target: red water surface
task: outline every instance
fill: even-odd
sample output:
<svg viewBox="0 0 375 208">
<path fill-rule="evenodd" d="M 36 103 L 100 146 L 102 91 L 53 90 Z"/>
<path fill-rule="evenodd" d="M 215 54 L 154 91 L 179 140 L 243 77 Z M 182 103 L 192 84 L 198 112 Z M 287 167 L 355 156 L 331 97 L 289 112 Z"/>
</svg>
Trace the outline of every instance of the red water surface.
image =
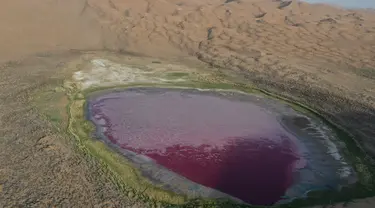
<svg viewBox="0 0 375 208">
<path fill-rule="evenodd" d="M 92 121 L 104 129 L 103 133 L 109 140 L 120 147 L 152 158 L 159 164 L 197 183 L 220 191 L 240 199 L 248 203 L 260 205 L 271 205 L 280 200 L 288 188 L 293 182 L 293 172 L 305 165 L 305 161 L 299 156 L 294 137 L 287 132 L 281 127 L 273 114 L 249 102 L 242 102 L 225 99 L 211 95 L 185 94 L 173 91 L 162 94 L 131 92 L 112 93 L 95 99 L 90 102 L 91 116 Z"/>
</svg>

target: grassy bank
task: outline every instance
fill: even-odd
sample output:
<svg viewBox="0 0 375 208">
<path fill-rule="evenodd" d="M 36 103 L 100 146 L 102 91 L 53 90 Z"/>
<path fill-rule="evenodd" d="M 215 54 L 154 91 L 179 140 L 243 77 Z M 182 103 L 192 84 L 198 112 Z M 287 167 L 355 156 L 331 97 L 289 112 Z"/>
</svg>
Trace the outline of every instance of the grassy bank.
<svg viewBox="0 0 375 208">
<path fill-rule="evenodd" d="M 44 111 L 46 118 L 55 123 L 61 130 L 65 126 L 69 135 L 75 139 L 75 143 L 78 149 L 90 160 L 98 161 L 103 170 L 122 191 L 129 197 L 135 200 L 140 200 L 153 207 L 161 206 L 168 207 L 257 207 L 240 204 L 226 200 L 219 200 L 201 199 L 189 200 L 185 197 L 162 189 L 155 186 L 150 181 L 143 177 L 137 169 L 133 168 L 132 164 L 121 155 L 114 151 L 101 141 L 92 138 L 94 127 L 85 117 L 85 104 L 87 97 L 99 93 L 104 93 L 108 91 L 121 90 L 131 87 L 157 87 L 180 88 L 193 88 L 238 91 L 248 93 L 257 93 L 270 98 L 276 99 L 289 105 L 296 110 L 312 116 L 322 120 L 330 127 L 334 130 L 341 140 L 345 142 L 348 150 L 344 152 L 345 157 L 351 162 L 359 176 L 359 182 L 351 187 L 344 188 L 339 192 L 333 190 L 310 192 L 307 199 L 297 199 L 289 204 L 280 205 L 277 207 L 301 207 L 310 205 L 332 204 L 336 202 L 345 202 L 349 203 L 356 198 L 363 198 L 374 195 L 373 170 L 371 166 L 364 158 L 365 156 L 357 146 L 352 137 L 340 127 L 330 122 L 326 118 L 307 106 L 300 103 L 296 103 L 269 92 L 254 88 L 250 86 L 228 83 L 188 82 L 178 84 L 165 82 L 161 84 L 136 83 L 113 87 L 99 87 L 86 89 L 81 91 L 74 85 L 68 85 L 55 91 L 61 91 L 58 96 L 67 96 L 68 102 L 64 108 L 67 115 L 67 121 L 63 122 L 64 118 L 64 111 L 61 111 L 61 105 L 52 104 L 53 102 L 60 99 L 54 98 L 46 99 L 48 93 L 40 94 L 38 105 L 44 104 Z M 47 102 L 51 108 L 45 108 Z"/>
</svg>

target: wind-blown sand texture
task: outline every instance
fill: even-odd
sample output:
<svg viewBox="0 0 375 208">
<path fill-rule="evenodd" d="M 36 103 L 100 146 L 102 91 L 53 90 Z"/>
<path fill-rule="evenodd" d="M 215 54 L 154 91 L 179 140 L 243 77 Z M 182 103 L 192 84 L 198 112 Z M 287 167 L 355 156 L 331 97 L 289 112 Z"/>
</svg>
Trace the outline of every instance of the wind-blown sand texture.
<svg viewBox="0 0 375 208">
<path fill-rule="evenodd" d="M 0 8 L 0 189 L 0 207 L 26 206 L 35 207 L 65 206 L 70 207 L 143 207 L 141 204 L 121 195 L 118 190 L 110 181 L 99 176 L 96 166 L 83 160 L 70 143 L 62 139 L 50 124 L 46 123 L 30 103 L 34 91 L 58 83 L 70 75 L 66 64 L 78 59 L 82 53 L 96 53 L 95 51 L 109 51 L 124 55 L 128 54 L 150 56 L 168 60 L 173 58 L 184 62 L 195 57 L 215 68 L 221 68 L 226 75 L 241 83 L 249 83 L 311 106 L 334 122 L 350 131 L 370 158 L 375 156 L 375 126 L 375 12 L 371 10 L 347 10 L 322 4 L 314 5 L 296 1 L 263 0 L 65 0 L 2 0 Z M 355 207 L 374 207 L 366 200 L 349 205 Z M 69 101 L 61 100 L 61 106 Z"/>
</svg>

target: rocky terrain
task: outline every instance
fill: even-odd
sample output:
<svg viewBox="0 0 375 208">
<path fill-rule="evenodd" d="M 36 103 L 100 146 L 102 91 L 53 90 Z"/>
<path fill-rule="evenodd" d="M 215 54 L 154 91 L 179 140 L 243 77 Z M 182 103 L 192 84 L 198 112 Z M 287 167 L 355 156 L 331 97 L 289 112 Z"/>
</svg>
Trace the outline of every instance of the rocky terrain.
<svg viewBox="0 0 375 208">
<path fill-rule="evenodd" d="M 32 104 L 36 91 L 63 83 L 64 79 L 72 75 L 71 63 L 82 59 L 88 54 L 100 56 L 102 51 L 120 57 L 132 56 L 157 58 L 165 62 L 172 60 L 182 62 L 207 63 L 210 69 L 218 71 L 237 83 L 250 84 L 310 106 L 330 120 L 350 132 L 371 162 L 375 157 L 375 52 L 375 12 L 371 10 L 348 10 L 321 4 L 312 5 L 298 1 L 264 0 L 75 0 L 4 0 L 0 9 L 0 175 L 0 207 L 143 207 L 140 203 L 124 195 L 98 167 L 95 161 L 89 162 L 75 149 L 75 145 L 45 119 Z M 349 205 L 355 207 L 371 206 L 371 198 Z M 61 105 L 66 105 L 67 100 L 61 100 Z"/>
</svg>

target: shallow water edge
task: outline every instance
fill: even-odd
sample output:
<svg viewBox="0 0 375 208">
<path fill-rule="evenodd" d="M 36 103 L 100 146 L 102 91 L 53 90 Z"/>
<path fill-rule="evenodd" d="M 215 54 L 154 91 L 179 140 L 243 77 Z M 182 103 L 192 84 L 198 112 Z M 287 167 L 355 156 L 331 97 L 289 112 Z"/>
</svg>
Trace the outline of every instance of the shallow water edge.
<svg viewBox="0 0 375 208">
<path fill-rule="evenodd" d="M 111 88 L 105 88 L 107 89 L 103 91 L 99 91 L 101 90 L 95 92 L 94 94 L 97 95 L 98 93 L 100 94 L 104 93 L 104 94 L 110 90 L 111 92 Z M 120 91 L 124 89 L 124 87 L 121 87 L 117 88 L 118 91 Z M 249 89 L 251 88 L 247 89 L 252 92 L 256 91 L 256 89 Z M 213 88 L 207 88 L 207 90 L 211 90 L 211 89 L 216 87 L 212 86 L 211 87 Z M 88 93 L 87 95 L 86 93 L 86 98 L 87 96 L 90 97 L 89 95 L 92 93 Z M 185 86 L 185 88 L 189 88 L 191 86 Z M 134 85 L 130 86 L 132 87 L 136 86 Z M 223 88 L 228 88 L 227 87 L 229 88 L 229 86 Z M 203 85 L 206 87 L 207 87 L 207 85 Z M 296 106 L 298 107 L 296 108 L 302 108 L 300 107 Z M 141 86 L 143 85 L 139 85 L 137 86 Z M 226 89 L 224 89 L 225 92 Z M 174 88 L 176 87 L 171 87 Z"/>
</svg>

